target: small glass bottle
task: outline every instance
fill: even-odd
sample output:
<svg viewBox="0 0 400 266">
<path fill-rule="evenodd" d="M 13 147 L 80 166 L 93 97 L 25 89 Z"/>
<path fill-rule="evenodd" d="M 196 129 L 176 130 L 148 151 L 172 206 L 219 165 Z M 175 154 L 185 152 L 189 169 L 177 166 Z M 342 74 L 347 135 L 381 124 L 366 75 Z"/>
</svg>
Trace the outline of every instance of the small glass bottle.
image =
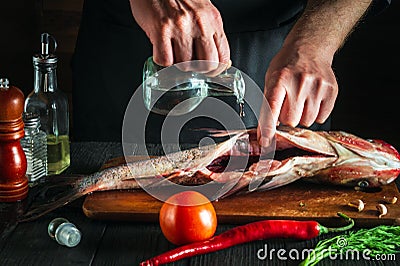
<svg viewBox="0 0 400 266">
<path fill-rule="evenodd" d="M 64 245 L 68 247 L 74 247 L 78 245 L 81 239 L 81 232 L 77 229 L 75 225 L 69 222 L 67 219 L 63 218 L 54 218 L 49 224 L 48 229 L 48 233 L 51 238 L 57 241 L 60 245 Z"/>
<path fill-rule="evenodd" d="M 23 117 L 24 125 L 25 136 L 21 140 L 21 144 L 26 156 L 27 160 L 27 170 L 26 174 L 28 178 L 29 184 L 31 186 L 35 185 L 40 178 L 47 175 L 47 138 L 46 133 L 40 130 L 40 119 L 38 114 L 28 113 L 24 113 Z"/>
<path fill-rule="evenodd" d="M 55 39 L 47 33 L 41 34 L 41 53 L 33 56 L 34 76 L 34 89 L 27 97 L 25 101 L 24 111 L 27 112 L 39 114 L 41 125 L 41 129 L 47 134 L 47 152 L 48 174 L 58 174 L 64 171 L 70 164 L 69 128 L 69 119 L 68 100 L 66 96 L 62 91 L 58 89 L 56 71 L 58 58 L 53 54 L 49 54 L 49 48 L 50 40 L 54 41 L 54 52 L 57 46 Z"/>
</svg>

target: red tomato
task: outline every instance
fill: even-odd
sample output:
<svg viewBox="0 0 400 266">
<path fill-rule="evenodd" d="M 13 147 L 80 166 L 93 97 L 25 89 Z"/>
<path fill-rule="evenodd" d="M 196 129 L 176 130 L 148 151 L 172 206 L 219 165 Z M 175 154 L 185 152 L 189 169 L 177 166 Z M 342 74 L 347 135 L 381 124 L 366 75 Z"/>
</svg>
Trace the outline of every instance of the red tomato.
<svg viewBox="0 0 400 266">
<path fill-rule="evenodd" d="M 215 233 L 217 225 L 217 219 L 215 210 L 212 204 L 205 196 L 198 192 L 194 191 L 185 191 L 171 196 L 163 205 L 160 211 L 159 220 L 161 229 L 165 237 L 172 243 L 176 245 L 180 245 L 193 242 L 205 240 L 211 238 Z"/>
</svg>

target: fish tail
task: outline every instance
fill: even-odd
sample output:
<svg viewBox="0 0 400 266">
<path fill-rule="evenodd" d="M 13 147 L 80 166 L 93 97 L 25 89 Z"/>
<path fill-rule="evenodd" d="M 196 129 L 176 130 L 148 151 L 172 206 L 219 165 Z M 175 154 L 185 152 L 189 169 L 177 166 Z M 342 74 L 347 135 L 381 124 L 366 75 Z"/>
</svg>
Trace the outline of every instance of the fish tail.
<svg viewBox="0 0 400 266">
<path fill-rule="evenodd" d="M 87 179 L 93 179 L 85 175 L 73 175 L 59 176 L 55 175 L 45 177 L 39 184 L 31 188 L 28 197 L 28 208 L 22 215 L 17 218 L 18 222 L 25 222 L 32 221 L 52 211 L 69 203 L 90 192 L 90 183 Z"/>
</svg>

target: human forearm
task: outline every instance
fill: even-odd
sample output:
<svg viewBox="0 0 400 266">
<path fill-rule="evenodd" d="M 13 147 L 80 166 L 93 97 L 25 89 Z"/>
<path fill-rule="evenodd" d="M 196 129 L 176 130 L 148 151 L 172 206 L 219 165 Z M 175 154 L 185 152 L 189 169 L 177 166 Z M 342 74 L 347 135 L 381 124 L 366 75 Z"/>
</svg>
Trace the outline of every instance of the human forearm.
<svg viewBox="0 0 400 266">
<path fill-rule="evenodd" d="M 355 1 L 343 0 L 310 0 L 307 4 L 306 9 L 289 34 L 285 41 L 284 46 L 297 46 L 299 50 L 303 49 L 307 49 L 307 53 L 314 52 L 332 60 L 335 53 L 341 46 L 344 42 L 346 38 L 371 4 L 372 0 L 359 0 Z"/>
</svg>

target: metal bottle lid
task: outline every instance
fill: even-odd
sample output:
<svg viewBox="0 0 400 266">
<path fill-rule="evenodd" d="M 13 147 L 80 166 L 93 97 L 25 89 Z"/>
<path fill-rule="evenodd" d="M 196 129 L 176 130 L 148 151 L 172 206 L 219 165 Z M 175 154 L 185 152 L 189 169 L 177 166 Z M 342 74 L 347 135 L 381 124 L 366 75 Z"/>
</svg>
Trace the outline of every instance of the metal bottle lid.
<svg viewBox="0 0 400 266">
<path fill-rule="evenodd" d="M 30 129 L 39 128 L 40 126 L 40 118 L 38 114 L 34 113 L 24 113 L 23 115 L 23 119 L 25 127 L 26 128 L 32 128 Z"/>
<path fill-rule="evenodd" d="M 57 42 L 53 36 L 47 33 L 42 33 L 41 36 L 41 53 L 39 54 L 35 54 L 33 57 L 33 61 L 34 65 L 41 64 L 56 64 L 58 60 L 58 59 L 54 54 L 56 50 L 57 46 Z M 49 49 L 51 40 L 53 44 L 53 49 L 52 53 L 49 53 Z"/>
</svg>

